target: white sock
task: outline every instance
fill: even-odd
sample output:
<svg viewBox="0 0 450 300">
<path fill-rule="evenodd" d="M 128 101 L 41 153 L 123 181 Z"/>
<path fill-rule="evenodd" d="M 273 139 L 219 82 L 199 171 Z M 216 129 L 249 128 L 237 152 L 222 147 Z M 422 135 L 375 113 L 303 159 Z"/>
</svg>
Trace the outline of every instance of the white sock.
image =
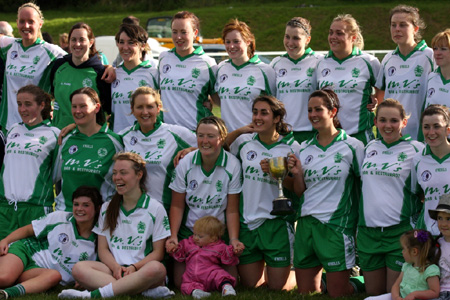
<svg viewBox="0 0 450 300">
<path fill-rule="evenodd" d="M 91 294 L 89 291 L 85 290 L 86 291 L 81 291 L 73 289 L 67 289 L 62 291 L 58 294 L 58 298 L 70 299 L 73 298 L 91 298 Z"/>
<path fill-rule="evenodd" d="M 211 296 L 211 293 L 198 289 L 194 289 L 192 293 L 192 297 L 198 299 Z"/>
<path fill-rule="evenodd" d="M 99 291 L 103 299 L 104 298 L 108 298 L 116 296 L 114 294 L 114 292 L 112 287 L 112 283 L 109 284 L 101 288 L 99 288 Z"/>
</svg>

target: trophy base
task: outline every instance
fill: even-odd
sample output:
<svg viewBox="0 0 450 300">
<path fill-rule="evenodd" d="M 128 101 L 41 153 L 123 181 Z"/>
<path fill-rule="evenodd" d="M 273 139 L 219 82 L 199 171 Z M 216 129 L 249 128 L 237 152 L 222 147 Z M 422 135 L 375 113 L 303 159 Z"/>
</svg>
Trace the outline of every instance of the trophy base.
<svg viewBox="0 0 450 300">
<path fill-rule="evenodd" d="M 292 207 L 292 202 L 290 199 L 286 198 L 278 198 L 273 201 L 273 210 L 269 213 L 272 215 L 280 215 L 282 216 L 287 215 L 291 215 L 295 213 L 295 211 Z"/>
</svg>

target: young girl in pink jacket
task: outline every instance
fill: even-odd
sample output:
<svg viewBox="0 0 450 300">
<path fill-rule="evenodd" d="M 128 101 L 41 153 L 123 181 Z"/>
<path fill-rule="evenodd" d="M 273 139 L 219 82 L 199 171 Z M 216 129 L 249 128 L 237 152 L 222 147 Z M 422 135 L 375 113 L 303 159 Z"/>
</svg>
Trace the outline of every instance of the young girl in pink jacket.
<svg viewBox="0 0 450 300">
<path fill-rule="evenodd" d="M 217 218 L 210 216 L 206 216 L 197 220 L 194 224 L 192 236 L 179 242 L 178 247 L 172 255 L 176 261 L 182 262 L 186 262 L 186 270 L 183 274 L 181 288 L 182 293 L 186 295 L 191 295 L 197 299 L 210 296 L 210 291 L 221 290 L 223 296 L 232 296 L 236 295 L 234 288 L 236 282 L 235 278 L 223 269 L 221 265 L 237 265 L 239 261 L 237 256 L 242 250 L 233 250 L 233 246 L 227 245 L 221 239 L 225 230 L 225 226 Z"/>
</svg>

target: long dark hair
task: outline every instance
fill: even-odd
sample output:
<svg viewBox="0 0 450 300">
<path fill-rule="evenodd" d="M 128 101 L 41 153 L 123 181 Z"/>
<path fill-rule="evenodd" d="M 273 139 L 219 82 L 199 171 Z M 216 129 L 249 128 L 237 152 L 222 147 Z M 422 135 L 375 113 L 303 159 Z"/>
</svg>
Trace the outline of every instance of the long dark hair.
<svg viewBox="0 0 450 300">
<path fill-rule="evenodd" d="M 317 90 L 310 94 L 308 101 L 308 103 L 310 99 L 314 97 L 318 97 L 322 99 L 324 105 L 327 109 L 331 111 L 335 108 L 337 109 L 335 116 L 333 118 L 333 123 L 336 129 L 337 128 L 342 128 L 337 115 L 339 111 L 340 107 L 340 101 L 337 95 L 334 91 L 330 89 L 325 87 L 325 88 L 318 90 Z"/>
<path fill-rule="evenodd" d="M 82 197 L 86 197 L 90 198 L 94 205 L 95 209 L 95 213 L 93 225 L 97 223 L 99 215 L 100 210 L 103 203 L 103 200 L 101 195 L 99 191 L 96 187 L 88 186 L 80 186 L 73 192 L 72 197 L 72 202 L 77 198 Z"/>
<path fill-rule="evenodd" d="M 68 40 L 70 46 L 70 41 L 72 34 L 75 29 L 85 29 L 89 40 L 93 40 L 93 43 L 89 49 L 89 58 L 94 57 L 92 56 L 97 55 L 99 58 L 100 60 L 100 57 L 95 45 L 95 37 L 91 28 L 89 25 L 83 22 L 79 22 L 75 24 L 74 24 L 71 29 L 69 33 Z"/>
<path fill-rule="evenodd" d="M 276 132 L 281 135 L 286 135 L 290 133 L 291 131 L 291 126 L 287 123 L 286 123 L 284 119 L 286 114 L 286 110 L 284 104 L 279 100 L 273 96 L 267 95 L 261 95 L 254 99 L 252 106 L 252 111 L 255 105 L 255 104 L 259 102 L 263 102 L 267 103 L 270 107 L 273 114 L 273 118 L 280 116 L 280 120 L 276 125 Z"/>
<path fill-rule="evenodd" d="M 99 104 L 101 105 L 100 99 L 96 91 L 93 89 L 89 87 L 84 87 L 74 91 L 70 96 L 70 102 L 72 102 L 73 97 L 78 94 L 82 94 L 86 95 L 91 99 L 94 104 Z M 101 109 L 97 112 L 96 116 L 96 120 L 97 124 L 102 125 L 106 122 L 106 119 L 104 113 L 102 109 Z"/>
</svg>

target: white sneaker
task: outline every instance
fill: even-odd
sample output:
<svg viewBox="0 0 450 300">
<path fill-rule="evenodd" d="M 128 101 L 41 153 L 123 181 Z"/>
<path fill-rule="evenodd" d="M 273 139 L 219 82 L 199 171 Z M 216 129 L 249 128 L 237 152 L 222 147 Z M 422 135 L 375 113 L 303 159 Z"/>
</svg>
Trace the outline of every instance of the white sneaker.
<svg viewBox="0 0 450 300">
<path fill-rule="evenodd" d="M 8 296 L 7 292 L 3 291 L 5 290 L 0 290 L 0 300 L 8 299 Z"/>
<path fill-rule="evenodd" d="M 81 291 L 73 289 L 67 289 L 62 291 L 58 294 L 58 298 L 68 299 L 75 298 L 91 298 L 91 293 L 87 290 Z"/>
<path fill-rule="evenodd" d="M 192 293 L 192 297 L 196 299 L 200 299 L 202 298 L 211 296 L 211 293 L 203 291 L 203 290 L 198 289 L 194 289 Z"/>
<path fill-rule="evenodd" d="M 165 286 L 158 286 L 158 287 L 146 290 L 147 291 L 142 292 L 142 295 L 146 297 L 155 298 L 169 298 L 175 295 L 175 293 Z"/>
<path fill-rule="evenodd" d="M 228 284 L 225 284 L 222 289 L 222 296 L 236 296 L 236 292 L 232 285 Z"/>
</svg>

